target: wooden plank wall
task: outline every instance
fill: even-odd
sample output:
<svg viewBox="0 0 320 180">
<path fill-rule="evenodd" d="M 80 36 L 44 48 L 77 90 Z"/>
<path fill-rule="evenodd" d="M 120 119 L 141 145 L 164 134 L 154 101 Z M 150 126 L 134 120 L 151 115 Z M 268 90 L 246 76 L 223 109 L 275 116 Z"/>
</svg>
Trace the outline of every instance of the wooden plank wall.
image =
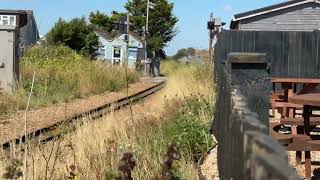
<svg viewBox="0 0 320 180">
<path fill-rule="evenodd" d="M 240 20 L 239 23 L 239 30 L 254 30 L 261 31 L 265 30 L 276 31 L 312 31 L 316 29 L 320 29 L 320 5 L 316 3 L 309 3 L 303 5 L 291 7 L 291 8 L 281 10 L 246 19 Z"/>
<path fill-rule="evenodd" d="M 215 47 L 215 67 L 217 74 L 223 62 L 227 58 L 227 54 L 231 52 L 252 52 L 267 53 L 270 63 L 271 77 L 311 78 L 320 78 L 320 31 L 306 32 L 299 32 L 261 31 L 249 31 L 225 30 L 221 34 L 220 38 Z"/>
</svg>

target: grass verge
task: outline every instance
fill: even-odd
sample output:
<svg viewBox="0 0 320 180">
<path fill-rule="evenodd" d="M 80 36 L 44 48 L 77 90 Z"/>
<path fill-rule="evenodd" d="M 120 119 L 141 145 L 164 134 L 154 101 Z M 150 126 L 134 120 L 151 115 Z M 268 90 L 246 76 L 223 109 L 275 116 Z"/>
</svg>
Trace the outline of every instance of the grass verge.
<svg viewBox="0 0 320 180">
<path fill-rule="evenodd" d="M 26 107 L 27 95 L 30 90 L 34 71 L 36 74 L 34 92 L 31 102 L 31 108 L 34 108 L 46 106 L 59 102 L 66 102 L 76 98 L 81 98 L 93 94 L 98 94 L 107 91 L 116 91 L 122 88 L 126 87 L 126 81 L 132 83 L 138 80 L 138 76 L 136 72 L 128 69 L 128 79 L 126 78 L 124 68 L 121 67 L 107 66 L 101 62 L 93 61 L 76 53 L 76 52 L 66 47 L 60 46 L 56 47 L 50 46 L 39 46 L 27 50 L 21 61 L 21 80 L 18 90 L 12 94 L 0 94 L 0 116 L 10 114 Z"/>
</svg>

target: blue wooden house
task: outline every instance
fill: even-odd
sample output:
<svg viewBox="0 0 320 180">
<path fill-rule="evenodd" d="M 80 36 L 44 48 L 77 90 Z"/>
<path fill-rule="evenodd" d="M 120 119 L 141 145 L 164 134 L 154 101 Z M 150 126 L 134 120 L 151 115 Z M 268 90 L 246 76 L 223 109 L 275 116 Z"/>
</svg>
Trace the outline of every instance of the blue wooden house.
<svg viewBox="0 0 320 180">
<path fill-rule="evenodd" d="M 117 65 L 121 65 L 125 62 L 126 54 L 125 55 L 126 49 L 125 34 L 117 34 L 113 35 L 109 33 L 99 29 L 96 29 L 95 32 L 97 34 L 99 41 L 99 48 L 96 53 L 96 58 L 104 61 L 109 64 Z M 130 33 L 129 36 L 129 59 L 128 64 L 129 68 L 135 68 L 135 63 L 136 65 L 137 60 L 141 60 L 141 55 L 139 56 L 143 50 L 143 42 L 141 38 L 137 35 L 134 33 Z"/>
</svg>

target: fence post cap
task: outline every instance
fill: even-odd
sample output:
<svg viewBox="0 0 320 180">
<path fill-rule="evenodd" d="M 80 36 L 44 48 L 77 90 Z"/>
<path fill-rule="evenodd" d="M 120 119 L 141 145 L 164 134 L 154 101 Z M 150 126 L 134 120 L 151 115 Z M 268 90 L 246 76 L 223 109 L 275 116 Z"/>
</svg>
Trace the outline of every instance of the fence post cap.
<svg viewBox="0 0 320 180">
<path fill-rule="evenodd" d="M 258 64 L 256 63 L 261 64 L 259 63 L 265 64 L 268 62 L 267 58 L 267 54 L 265 53 L 258 53 L 240 52 L 232 52 L 227 55 L 228 63 L 238 63 L 251 64 L 251 63 Z"/>
</svg>

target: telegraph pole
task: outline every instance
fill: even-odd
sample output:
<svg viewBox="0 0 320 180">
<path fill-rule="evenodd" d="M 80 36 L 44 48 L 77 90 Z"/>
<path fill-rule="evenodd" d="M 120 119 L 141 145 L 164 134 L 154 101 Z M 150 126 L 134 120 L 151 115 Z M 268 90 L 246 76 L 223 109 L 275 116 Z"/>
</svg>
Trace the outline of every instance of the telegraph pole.
<svg viewBox="0 0 320 180">
<path fill-rule="evenodd" d="M 144 41 L 145 41 L 144 43 L 145 57 L 144 61 L 145 65 L 145 75 L 147 76 L 148 74 L 147 69 L 148 71 L 147 65 L 149 62 L 148 63 L 147 50 L 147 39 L 149 24 L 149 16 L 150 4 L 150 0 L 147 0 L 147 9 L 146 22 L 144 36 Z"/>
<path fill-rule="evenodd" d="M 126 60 L 126 65 L 128 68 L 129 64 L 129 46 L 130 40 L 129 42 L 130 30 L 130 15 L 128 10 L 127 15 L 127 32 L 126 47 L 126 57 L 127 55 Z"/>
</svg>

